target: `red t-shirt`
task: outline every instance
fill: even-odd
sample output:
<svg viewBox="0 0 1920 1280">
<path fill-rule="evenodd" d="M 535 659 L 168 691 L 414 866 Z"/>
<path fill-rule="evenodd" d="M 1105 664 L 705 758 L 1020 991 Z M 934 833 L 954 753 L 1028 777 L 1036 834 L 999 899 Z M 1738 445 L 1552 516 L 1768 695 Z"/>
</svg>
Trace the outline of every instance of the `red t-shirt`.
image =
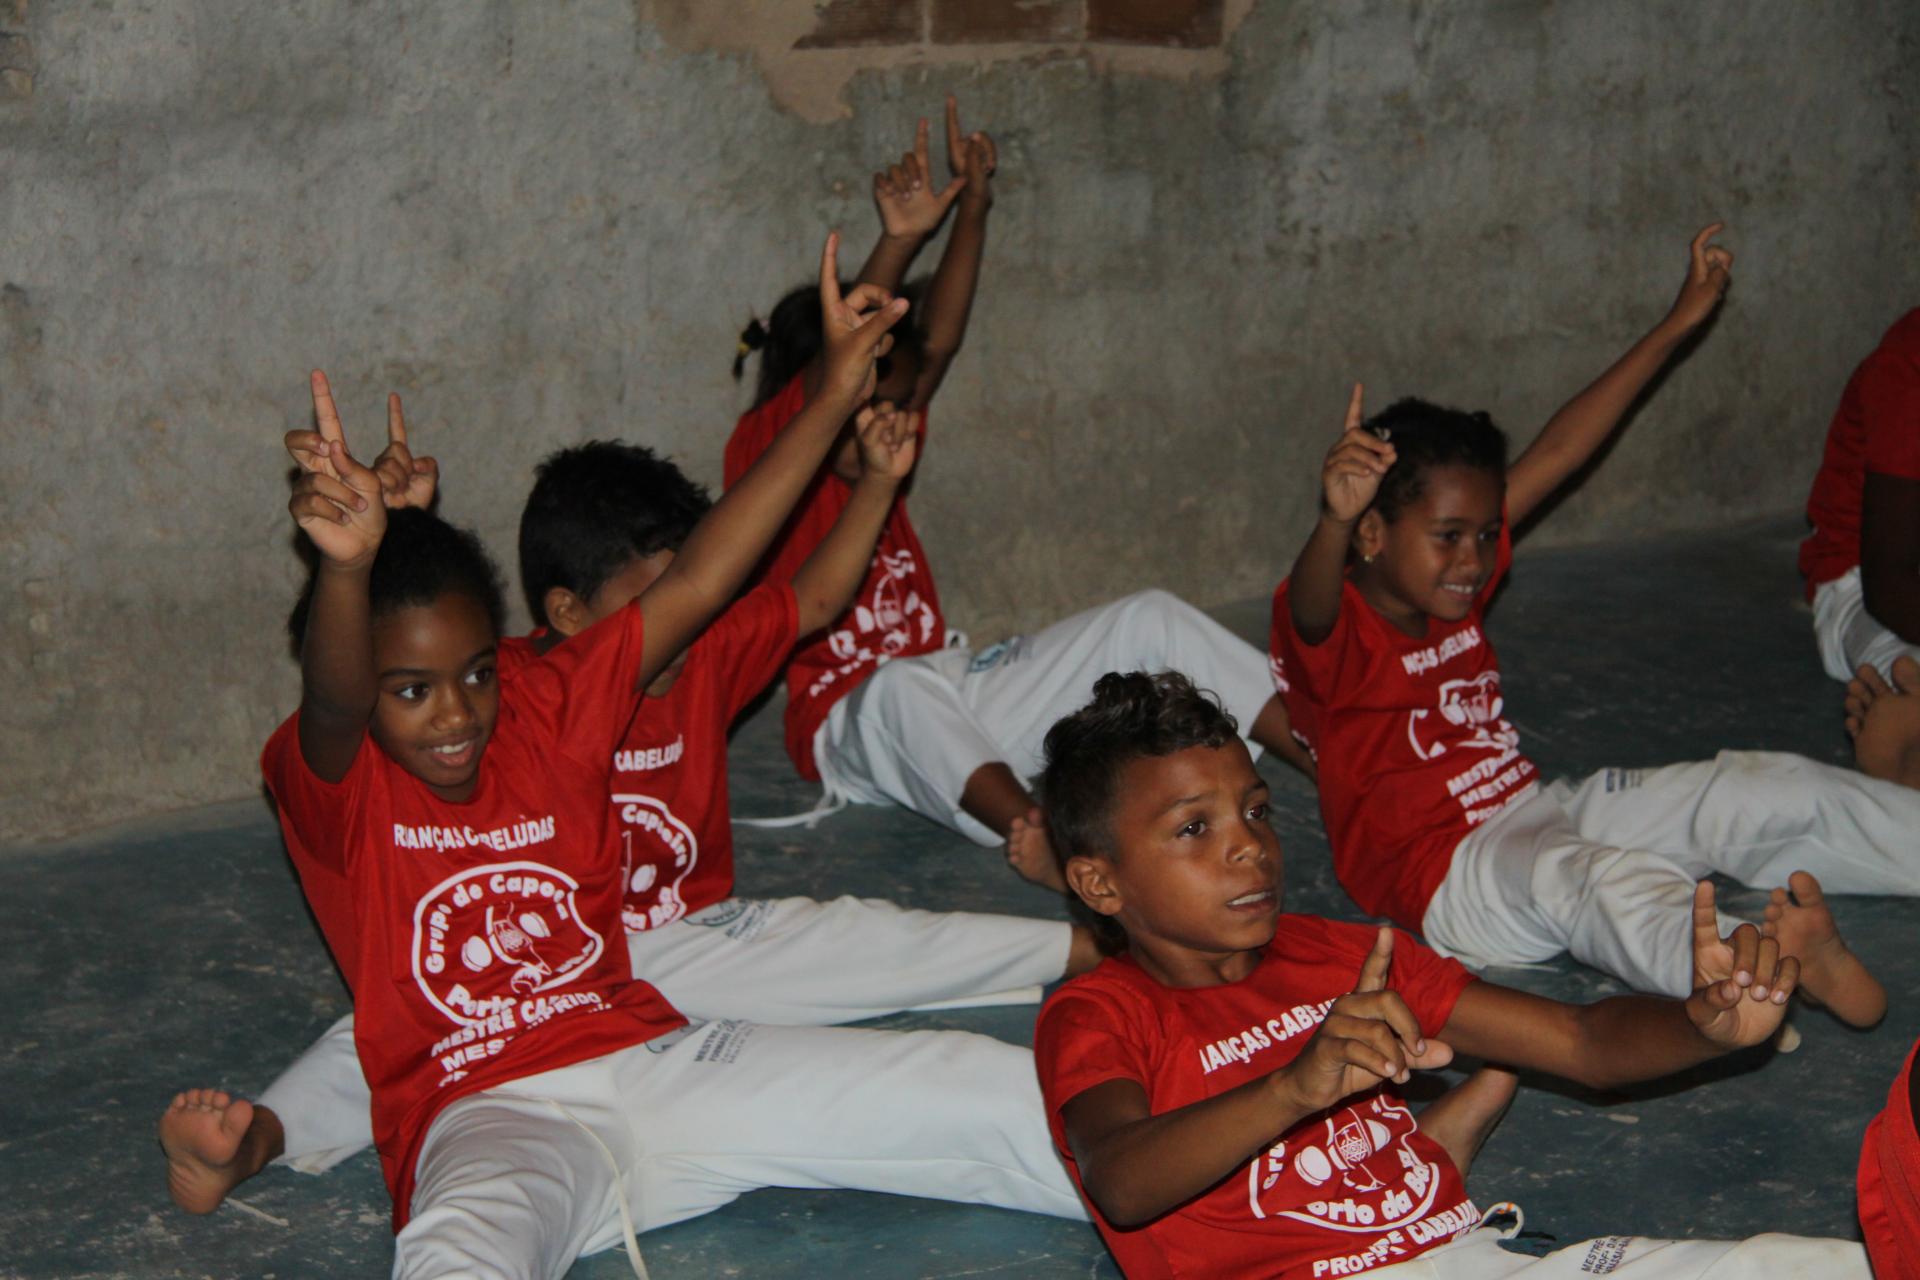
<svg viewBox="0 0 1920 1280">
<path fill-rule="evenodd" d="M 1285 580 L 1275 592 L 1269 658 L 1294 729 L 1317 760 L 1320 806 L 1340 882 L 1361 909 L 1417 931 L 1460 841 L 1470 830 L 1527 793 L 1537 779 L 1536 767 L 1520 753 L 1517 729 L 1505 718 L 1497 657 L 1483 630 L 1483 609 L 1511 564 L 1511 542 L 1503 525 L 1494 572 L 1463 621 L 1447 623 L 1429 617 L 1426 636 L 1410 638 L 1379 615 L 1347 580 L 1333 633 L 1317 646 L 1306 646 L 1293 629 Z"/>
<path fill-rule="evenodd" d="M 334 952 L 353 982 L 356 1049 L 373 1096 L 372 1121 L 399 1229 L 408 1217 L 418 1147 L 437 1111 L 461 1096 L 647 1041 L 686 1021 L 650 986 L 633 980 L 620 926 L 621 867 L 607 802 L 607 761 L 634 711 L 642 625 L 639 609 L 630 607 L 516 673 L 501 688 L 499 716 L 470 801 L 443 801 L 367 738 L 344 779 L 330 784 L 310 772 L 298 746 L 297 715 L 281 725 L 263 751 L 262 766 L 302 880 Z"/>
<path fill-rule="evenodd" d="M 1876 1280 L 1920 1280 L 1920 1134 L 1916 1134 L 1913 1077 L 1917 1043 L 1889 1092 L 1886 1108 L 1871 1121 L 1866 1131 L 1857 1174 L 1858 1216 Z"/>
<path fill-rule="evenodd" d="M 1904 479 L 1920 479 L 1920 308 L 1907 313 L 1886 332 L 1877 348 L 1853 371 L 1829 428 L 1823 459 L 1810 493 L 1806 514 L 1814 530 L 1802 545 L 1798 561 L 1810 600 L 1817 585 L 1840 577 L 1860 563 L 1860 531 L 1865 477 L 1868 472 Z"/>
<path fill-rule="evenodd" d="M 726 757 L 730 724 L 779 671 L 797 636 L 797 604 L 789 584 L 766 584 L 749 592 L 697 637 L 674 684 L 664 697 L 644 699 L 611 759 L 610 798 L 622 848 L 624 926 L 632 933 L 658 927 L 728 897 L 734 880 Z M 501 642 L 501 678 L 509 679 L 539 656 L 536 634 Z"/>
<path fill-rule="evenodd" d="M 1239 1278 L 1340 1275 L 1406 1260 L 1475 1226 L 1480 1218 L 1450 1157 L 1422 1132 L 1395 1089 L 1384 1084 L 1296 1126 L 1206 1193 L 1140 1228 L 1115 1229 L 1089 1204 L 1103 1237 L 1129 1280 L 1177 1276 Z M 1065 1132 L 1061 1108 L 1086 1090 L 1114 1078 L 1135 1081 L 1146 1091 L 1154 1116 L 1212 1097 L 1285 1066 L 1303 1049 L 1335 1000 L 1351 991 L 1375 939 L 1374 928 L 1285 914 L 1257 969 L 1237 984 L 1187 989 L 1163 987 L 1127 956 L 1115 957 L 1061 987 L 1040 1011 L 1034 1053 L 1050 1127 L 1070 1173 L 1086 1198 Z M 1473 975 L 1404 935 L 1396 937 L 1390 981 L 1428 1036 L 1437 1036 Z"/>
<path fill-rule="evenodd" d="M 897 497 L 881 534 L 870 567 L 847 612 L 803 642 L 787 666 L 786 746 L 800 776 L 819 779 L 812 748 L 814 734 L 836 703 L 882 663 L 939 649 L 945 644 L 945 625 L 927 559 L 910 521 L 903 496 Z M 758 570 L 760 580 L 788 583 L 830 531 L 850 499 L 851 487 L 825 464 L 804 493 Z M 724 484 L 731 488 L 805 405 L 804 375 L 796 375 L 779 394 L 741 417 L 724 451 Z"/>
</svg>

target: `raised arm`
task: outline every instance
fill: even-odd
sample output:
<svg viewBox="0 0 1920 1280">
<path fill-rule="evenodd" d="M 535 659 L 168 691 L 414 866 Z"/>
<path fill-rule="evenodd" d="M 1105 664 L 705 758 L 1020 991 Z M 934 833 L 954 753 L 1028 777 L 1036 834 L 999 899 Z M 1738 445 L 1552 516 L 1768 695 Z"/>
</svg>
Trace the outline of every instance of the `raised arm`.
<svg viewBox="0 0 1920 1280">
<path fill-rule="evenodd" d="M 1388 1080 L 1404 1082 L 1412 1070 L 1444 1066 L 1453 1056 L 1447 1044 L 1425 1040 L 1403 999 L 1384 987 L 1392 952 L 1392 931 L 1382 928 L 1353 992 L 1337 1000 L 1307 1046 L 1286 1066 L 1219 1095 L 1156 1116 L 1149 1113 L 1147 1092 L 1134 1080 L 1114 1079 L 1095 1086 L 1064 1103 L 1061 1117 L 1087 1193 L 1112 1225 L 1126 1227 L 1148 1222 L 1207 1190 L 1295 1125 L 1345 1098 Z"/>
<path fill-rule="evenodd" d="M 987 219 L 994 199 L 990 182 L 997 167 L 997 149 L 990 136 L 982 132 L 961 133 L 956 99 L 950 95 L 945 108 L 950 165 L 963 187 L 953 227 L 924 304 L 922 365 L 908 409 L 924 410 L 939 387 L 963 341 L 975 293 L 986 237 Z"/>
<path fill-rule="evenodd" d="M 666 570 L 639 598 L 645 621 L 639 688 L 648 684 L 731 600 L 786 519 L 845 422 L 873 391 L 876 359 L 889 348 L 887 332 L 906 312 L 905 299 L 890 299 L 885 291 L 862 284 L 842 298 L 837 272 L 838 233 L 829 235 L 822 256 L 819 286 L 823 312 L 824 362 L 820 387 L 802 411 L 700 521 Z"/>
<path fill-rule="evenodd" d="M 368 579 L 387 521 L 380 476 L 350 457 L 328 382 L 317 369 L 310 376 L 318 432 L 290 432 L 285 443 L 302 470 L 288 507 L 298 526 L 311 540 L 320 555 L 301 649 L 302 691 L 298 729 L 302 756 L 309 769 L 329 783 L 344 779 L 361 745 L 378 693 L 373 659 Z"/>
<path fill-rule="evenodd" d="M 1338 619 L 1344 583 L 1346 559 L 1354 525 L 1375 497 L 1381 480 L 1397 456 L 1391 444 L 1363 430 L 1363 386 L 1354 384 L 1341 435 L 1327 455 L 1323 468 L 1321 513 L 1318 522 L 1291 569 L 1288 592 L 1289 609 L 1296 633 L 1309 646 L 1320 644 L 1332 631 Z"/>
<path fill-rule="evenodd" d="M 1779 955 L 1779 942 L 1744 923 L 1729 938 L 1720 938 L 1711 882 L 1702 882 L 1696 889 L 1693 926 L 1696 991 L 1684 1001 L 1646 995 L 1619 995 L 1588 1005 L 1572 1005 L 1478 981 L 1462 994 L 1442 1035 L 1458 1052 L 1517 1067 L 1541 1070 L 1600 1090 L 1658 1078 L 1732 1051 L 1759 1043 L 1778 1029 L 1799 978 L 1799 960 Z"/>
<path fill-rule="evenodd" d="M 896 291 L 920 249 L 938 228 L 965 184 L 964 176 L 957 176 L 942 189 L 935 191 L 929 152 L 929 123 L 924 117 L 918 121 L 914 148 L 893 165 L 873 175 L 873 197 L 881 219 L 882 233 L 858 275 L 858 282 Z"/>
<path fill-rule="evenodd" d="M 854 423 L 861 469 L 847 503 L 830 531 L 797 572 L 792 581 L 799 613 L 798 634 L 804 636 L 830 624 L 845 611 L 864 578 L 902 482 L 911 474 L 917 452 L 920 419 L 885 405 L 861 409 Z"/>
<path fill-rule="evenodd" d="M 1537 437 L 1508 469 L 1507 510 L 1510 523 L 1518 524 L 1589 459 L 1611 433 L 1654 375 L 1665 365 L 1677 347 L 1715 311 L 1729 284 L 1733 253 L 1709 242 L 1724 226 L 1718 221 L 1702 229 L 1691 242 L 1688 272 L 1675 302 L 1662 320 L 1584 390 L 1555 413 Z"/>
</svg>

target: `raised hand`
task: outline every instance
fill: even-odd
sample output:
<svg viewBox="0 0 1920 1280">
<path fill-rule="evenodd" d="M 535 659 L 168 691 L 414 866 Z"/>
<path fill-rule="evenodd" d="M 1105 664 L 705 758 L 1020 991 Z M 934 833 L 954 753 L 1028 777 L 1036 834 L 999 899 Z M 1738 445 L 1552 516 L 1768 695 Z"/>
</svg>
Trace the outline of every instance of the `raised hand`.
<svg viewBox="0 0 1920 1280">
<path fill-rule="evenodd" d="M 855 426 L 862 475 L 873 475 L 897 484 L 910 475 L 916 459 L 920 424 L 924 415 L 902 413 L 889 401 L 882 401 L 879 405 L 863 408 L 856 417 Z"/>
<path fill-rule="evenodd" d="M 896 163 L 873 175 L 873 196 L 881 218 L 884 235 L 905 239 L 923 239 L 937 229 L 953 203 L 967 186 L 967 177 L 956 168 L 956 177 L 939 191 L 934 190 L 929 150 L 930 131 L 928 121 L 922 117 L 918 122 L 914 147 Z"/>
<path fill-rule="evenodd" d="M 307 534 L 326 561 L 344 569 L 369 565 L 386 530 L 386 513 L 380 476 L 351 457 L 325 373 L 315 369 L 310 377 L 317 431 L 287 433 L 286 446 L 304 471 L 295 484 L 288 508 L 299 528 Z"/>
<path fill-rule="evenodd" d="M 1322 506 L 1327 517 L 1344 524 L 1350 524 L 1362 515 L 1375 497 L 1381 480 L 1398 456 L 1393 446 L 1363 429 L 1363 385 L 1356 383 L 1352 391 L 1341 434 L 1327 456 L 1322 475 Z"/>
<path fill-rule="evenodd" d="M 821 394 L 842 397 L 848 411 L 871 396 L 877 383 L 877 359 L 891 349 L 892 339 L 886 332 L 908 311 L 907 299 L 893 297 L 887 289 L 863 283 L 842 295 L 837 272 L 838 231 L 829 234 L 823 250 L 819 283 L 824 346 Z"/>
<path fill-rule="evenodd" d="M 956 96 L 950 94 L 946 100 L 946 129 L 950 168 L 965 188 L 965 199 L 970 206 L 983 210 L 992 204 L 991 179 L 997 168 L 997 148 L 989 134 L 978 131 L 963 135 L 959 120 Z M 921 128 L 921 137 L 924 144 L 926 128 L 923 120 Z"/>
<path fill-rule="evenodd" d="M 388 400 L 388 445 L 374 461 L 373 469 L 380 477 L 384 505 L 390 509 L 410 507 L 425 509 L 432 504 L 437 489 L 438 465 L 434 457 L 415 457 L 410 451 L 400 398 L 397 393 L 390 393 Z"/>
<path fill-rule="evenodd" d="M 1698 232 L 1691 242 L 1687 276 L 1670 311 L 1669 319 L 1689 330 L 1699 325 L 1716 309 L 1729 287 L 1733 253 L 1709 242 L 1724 228 L 1724 223 L 1714 222 Z"/>
<path fill-rule="evenodd" d="M 1422 1036 L 1417 1021 L 1400 996 L 1385 987 L 1392 957 L 1394 931 L 1382 925 L 1352 992 L 1336 1001 L 1306 1047 L 1283 1071 L 1296 1101 L 1307 1111 L 1318 1111 L 1385 1081 L 1406 1082 L 1412 1070 L 1438 1068 L 1453 1060 L 1451 1047 Z"/>
<path fill-rule="evenodd" d="M 1729 1050 L 1759 1043 L 1777 1030 L 1786 1013 L 1786 1006 L 1800 979 L 1800 960 L 1794 956 L 1782 956 L 1780 941 L 1750 924 L 1741 924 L 1728 937 L 1720 935 L 1712 882 L 1702 881 L 1696 887 L 1692 915 L 1692 942 L 1695 991 L 1685 1004 L 1690 1018 L 1705 1037 Z"/>
</svg>

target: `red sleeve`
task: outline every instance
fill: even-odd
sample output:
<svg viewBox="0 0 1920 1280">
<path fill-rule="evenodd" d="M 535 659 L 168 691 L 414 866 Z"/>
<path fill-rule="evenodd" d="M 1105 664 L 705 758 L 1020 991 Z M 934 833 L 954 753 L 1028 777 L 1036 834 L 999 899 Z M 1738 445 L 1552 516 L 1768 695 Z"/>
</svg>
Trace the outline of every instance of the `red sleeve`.
<svg viewBox="0 0 1920 1280">
<path fill-rule="evenodd" d="M 1339 674 L 1354 640 L 1357 610 L 1369 608 L 1350 581 L 1342 582 L 1340 607 L 1331 631 L 1320 644 L 1309 646 L 1302 641 L 1293 623 L 1288 596 L 1291 579 L 1283 581 L 1275 596 L 1270 652 L 1277 685 L 1286 693 L 1297 683 L 1308 698 L 1320 703 L 1328 701 L 1332 691 L 1340 687 Z"/>
<path fill-rule="evenodd" d="M 797 639 L 798 614 L 797 600 L 789 582 L 766 583 L 748 592 L 716 620 L 696 643 L 713 659 L 721 683 L 726 715 L 730 721 L 781 673 Z"/>
<path fill-rule="evenodd" d="M 1396 929 L 1389 984 L 1400 994 L 1426 1035 L 1437 1036 L 1449 1019 L 1461 993 L 1478 978 L 1457 960 L 1441 956 L 1402 930 Z"/>
<path fill-rule="evenodd" d="M 1920 479 L 1920 330 L 1914 341 L 1888 341 L 1862 366 L 1857 386 L 1859 411 L 1864 437 L 1866 471 L 1901 479 Z"/>
<path fill-rule="evenodd" d="M 376 749 L 365 736 L 346 775 L 337 783 L 322 779 L 310 769 L 299 746 L 297 712 L 280 725 L 262 751 L 262 774 L 286 829 L 298 839 L 298 855 L 337 875 L 344 873 L 351 836 L 359 827 L 363 796 L 374 766 Z"/>
<path fill-rule="evenodd" d="M 526 664 L 501 690 L 502 716 L 513 715 L 520 729 L 551 749 L 589 767 L 602 768 L 625 735 L 642 695 L 638 686 L 644 622 L 640 604 L 637 600 L 554 648 L 540 661 Z"/>
<path fill-rule="evenodd" d="M 1066 1150 L 1060 1113 L 1065 1104 L 1094 1086 L 1115 1079 L 1132 1080 L 1149 1089 L 1151 1072 L 1146 1048 L 1111 992 L 1071 986 L 1059 990 L 1043 1007 L 1035 1029 L 1034 1054 L 1046 1111 L 1062 1150 Z"/>
<path fill-rule="evenodd" d="M 1495 569 L 1476 599 L 1483 608 L 1489 602 L 1511 567 L 1513 555 L 1510 523 L 1506 517 L 1506 510 L 1503 502 L 1502 519 L 1497 545 Z"/>
</svg>

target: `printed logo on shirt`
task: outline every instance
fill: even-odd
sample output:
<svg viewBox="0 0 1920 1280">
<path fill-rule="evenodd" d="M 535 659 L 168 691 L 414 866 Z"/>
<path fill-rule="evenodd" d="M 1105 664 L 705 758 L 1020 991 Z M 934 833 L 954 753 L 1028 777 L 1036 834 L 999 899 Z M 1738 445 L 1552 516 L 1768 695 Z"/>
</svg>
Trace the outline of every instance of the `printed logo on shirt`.
<svg viewBox="0 0 1920 1280">
<path fill-rule="evenodd" d="M 623 883 L 622 920 L 628 932 L 642 932 L 669 923 L 686 914 L 686 904 L 679 888 L 698 863 L 699 845 L 693 830 L 657 798 L 638 794 L 616 794 L 611 797 L 621 824 L 623 852 Z"/>
<path fill-rule="evenodd" d="M 521 861 L 467 868 L 443 881 L 419 899 L 415 909 L 412 965 L 417 984 L 430 1003 L 455 1023 L 470 1029 L 494 1024 L 507 1034 L 587 1003 L 600 1004 L 597 994 L 546 996 L 588 969 L 602 954 L 603 939 L 579 918 L 575 897 L 579 887 L 574 878 L 543 864 Z"/>
<path fill-rule="evenodd" d="M 1436 701 L 1439 722 L 1429 721 L 1427 709 L 1416 709 L 1408 713 L 1408 737 L 1415 755 L 1429 761 L 1455 748 L 1495 751 L 1517 750 L 1520 735 L 1502 716 L 1503 701 L 1498 670 L 1489 670 L 1470 680 L 1447 680 L 1440 685 Z M 1455 731 L 1463 728 L 1471 731 L 1463 737 Z"/>
<path fill-rule="evenodd" d="M 878 571 L 866 599 L 854 605 L 847 616 L 851 624 L 832 632 L 827 639 L 828 650 L 842 663 L 839 667 L 825 672 L 809 687 L 808 697 L 814 696 L 848 674 L 869 663 L 883 663 L 905 652 L 911 646 L 929 647 L 939 623 L 935 611 L 911 584 L 918 568 L 913 552 L 904 550 L 876 553 L 869 573 Z"/>
<path fill-rule="evenodd" d="M 685 745 L 683 735 L 677 735 L 672 742 L 663 746 L 641 749 L 626 749 L 615 751 L 613 760 L 614 771 L 620 773 L 645 773 L 659 770 L 678 763 L 684 756 Z"/>
<path fill-rule="evenodd" d="M 1403 667 L 1408 675 L 1416 677 L 1479 647 L 1485 642 L 1479 626 L 1471 624 L 1447 636 L 1438 644 L 1402 654 Z"/>
<path fill-rule="evenodd" d="M 1409 1141 L 1416 1129 L 1412 1113 L 1390 1096 L 1379 1093 L 1362 1104 L 1333 1111 L 1319 1128 L 1296 1130 L 1293 1145 L 1283 1140 L 1251 1162 L 1248 1174 L 1248 1204 L 1254 1218 L 1285 1217 L 1330 1231 L 1377 1236 L 1356 1253 L 1332 1256 L 1315 1264 L 1313 1275 L 1348 1275 L 1409 1256 L 1415 1249 L 1456 1235 L 1478 1223 L 1479 1210 L 1468 1200 L 1433 1213 L 1442 1178 L 1440 1165 L 1422 1157 Z"/>
</svg>

